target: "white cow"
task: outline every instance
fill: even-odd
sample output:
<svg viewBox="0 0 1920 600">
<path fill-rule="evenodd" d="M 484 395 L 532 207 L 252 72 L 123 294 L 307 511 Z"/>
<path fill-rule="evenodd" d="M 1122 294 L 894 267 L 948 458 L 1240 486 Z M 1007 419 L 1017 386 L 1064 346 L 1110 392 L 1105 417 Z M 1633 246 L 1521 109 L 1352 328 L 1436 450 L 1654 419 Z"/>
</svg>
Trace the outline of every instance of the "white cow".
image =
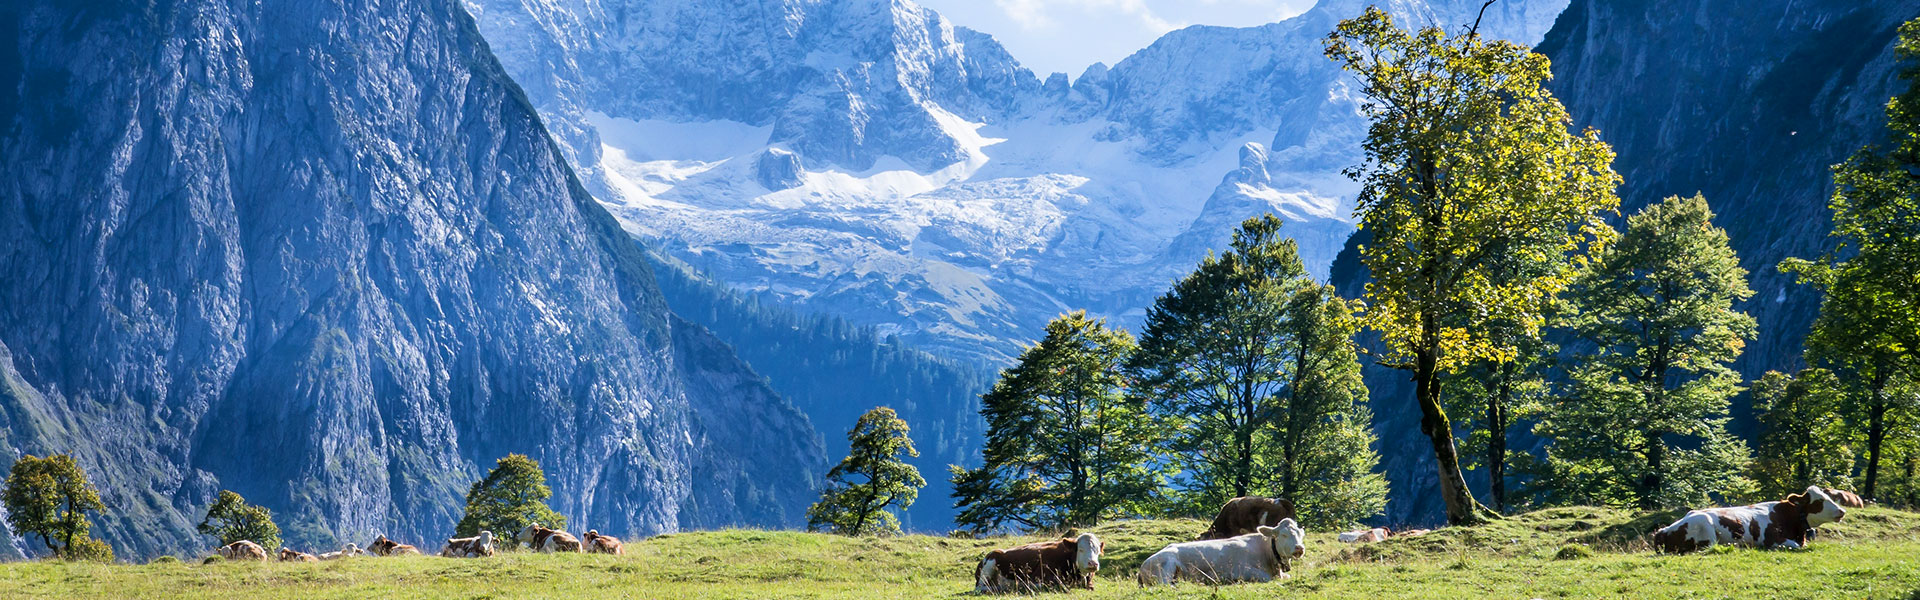
<svg viewBox="0 0 1920 600">
<path fill-rule="evenodd" d="M 1303 556 L 1305 531 L 1292 519 L 1283 519 L 1276 527 L 1258 527 L 1258 532 L 1225 539 L 1198 541 L 1172 544 L 1153 554 L 1141 565 L 1136 579 L 1141 586 L 1156 585 L 1171 585 L 1179 580 L 1210 585 L 1239 582 L 1266 582 L 1278 578 L 1288 578 L 1292 560 Z"/>
</svg>

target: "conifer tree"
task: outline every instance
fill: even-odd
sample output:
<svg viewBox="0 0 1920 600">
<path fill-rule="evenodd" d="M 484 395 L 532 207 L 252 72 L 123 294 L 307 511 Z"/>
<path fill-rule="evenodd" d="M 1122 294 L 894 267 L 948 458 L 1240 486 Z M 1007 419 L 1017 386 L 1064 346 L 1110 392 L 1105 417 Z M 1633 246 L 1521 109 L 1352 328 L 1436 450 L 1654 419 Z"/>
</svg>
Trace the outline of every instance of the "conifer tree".
<svg viewBox="0 0 1920 600">
<path fill-rule="evenodd" d="M 981 399 L 981 413 L 987 424 L 983 465 L 972 470 L 952 466 L 958 524 L 981 533 L 1014 525 L 1031 530 L 1087 526 L 1118 515 L 1142 513 L 1160 483 L 1152 465 L 1152 427 L 1139 400 L 1128 398 L 1126 382 L 1120 370 L 1137 346 L 1128 332 L 1107 327 L 1104 319 L 1090 319 L 1083 310 L 1058 317 L 1047 325 L 1045 337 L 1020 355 L 1019 359 Z"/>
<path fill-rule="evenodd" d="M 809 529 L 852 536 L 896 534 L 900 532 L 897 517 L 888 510 L 889 506 L 905 509 L 911 506 L 926 483 L 916 468 L 904 462 L 905 458 L 919 456 L 909 436 L 909 427 L 890 407 L 877 407 L 863 414 L 848 434 L 850 454 L 828 472 L 821 498 L 809 510 Z"/>
<path fill-rule="evenodd" d="M 1729 399 L 1740 390 L 1741 377 L 1728 366 L 1755 335 L 1755 320 L 1732 306 L 1753 294 L 1724 231 L 1711 225 L 1712 214 L 1703 196 L 1669 198 L 1630 217 L 1625 234 L 1584 272 L 1569 293 L 1574 312 L 1566 324 L 1587 348 L 1573 363 L 1571 392 L 1544 414 L 1535 431 L 1550 441 L 1547 485 L 1556 487 L 1561 500 L 1655 508 L 1697 506 L 1712 496 L 1742 495 L 1750 484 L 1743 474 L 1748 453 L 1744 444 L 1726 432 Z"/>
</svg>

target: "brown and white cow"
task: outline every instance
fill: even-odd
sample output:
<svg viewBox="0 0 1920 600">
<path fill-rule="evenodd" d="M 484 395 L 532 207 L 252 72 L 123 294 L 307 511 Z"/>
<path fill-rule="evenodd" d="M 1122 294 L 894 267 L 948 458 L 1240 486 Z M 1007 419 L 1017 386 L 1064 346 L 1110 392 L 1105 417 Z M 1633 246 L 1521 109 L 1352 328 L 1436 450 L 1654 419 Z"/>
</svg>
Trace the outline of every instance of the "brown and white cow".
<svg viewBox="0 0 1920 600">
<path fill-rule="evenodd" d="M 1807 545 L 1809 531 L 1816 527 L 1841 520 L 1847 512 L 1821 488 L 1811 485 L 1804 493 L 1790 495 L 1785 500 L 1765 502 L 1747 506 L 1703 509 L 1691 511 L 1677 521 L 1655 532 L 1652 539 L 1656 550 L 1667 553 L 1683 553 L 1728 544 L 1748 547 L 1798 549 Z"/>
<path fill-rule="evenodd" d="M 1292 561 L 1304 557 L 1305 531 L 1293 519 L 1287 518 L 1276 527 L 1261 526 L 1255 533 L 1223 539 L 1202 540 L 1172 544 L 1148 557 L 1139 568 L 1136 579 L 1140 586 L 1169 585 L 1182 581 L 1211 585 L 1245 582 L 1261 582 L 1290 578 Z"/>
<path fill-rule="evenodd" d="M 483 530 L 477 536 L 464 538 L 449 538 L 439 555 L 451 558 L 469 558 L 490 557 L 495 554 L 494 537 L 491 531 Z"/>
<path fill-rule="evenodd" d="M 421 554 L 416 546 L 394 542 L 383 535 L 379 535 L 367 546 L 370 553 L 377 556 L 391 556 L 414 555 Z"/>
<path fill-rule="evenodd" d="M 355 544 L 349 543 L 340 550 L 332 552 L 321 553 L 318 557 L 319 560 L 328 561 L 341 559 L 364 555 L 365 551 L 361 549 Z"/>
<path fill-rule="evenodd" d="M 1295 509 L 1291 502 L 1283 499 L 1279 500 L 1255 496 L 1233 498 L 1222 506 L 1209 528 L 1198 536 L 1196 540 L 1226 539 L 1257 532 L 1260 527 L 1276 526 L 1283 520 L 1296 518 Z"/>
<path fill-rule="evenodd" d="M 1337 535 L 1337 541 L 1344 543 L 1367 543 L 1383 541 L 1393 536 L 1392 530 L 1385 528 L 1373 528 L 1369 529 L 1344 532 Z"/>
<path fill-rule="evenodd" d="M 600 534 L 595 530 L 589 530 L 583 535 L 582 542 L 587 553 L 600 553 L 614 555 L 623 555 L 623 546 L 621 541 L 617 538 Z"/>
<path fill-rule="evenodd" d="M 1824 491 L 1837 503 L 1843 507 L 1850 508 L 1862 508 L 1866 506 L 1866 501 L 1860 496 L 1850 491 L 1833 488 L 1823 488 Z"/>
<path fill-rule="evenodd" d="M 278 556 L 278 560 L 282 562 L 317 562 L 318 558 L 311 554 L 296 551 L 289 548 L 282 548 Z"/>
<path fill-rule="evenodd" d="M 542 527 L 537 524 L 532 524 L 523 528 L 516 537 L 517 541 L 527 544 L 532 549 L 542 552 L 579 552 L 582 548 L 581 541 L 566 532 Z"/>
<path fill-rule="evenodd" d="M 1044 589 L 1067 588 L 1093 589 L 1092 576 L 1099 570 L 1099 560 L 1104 551 L 1104 543 L 1093 533 L 1084 533 L 1075 538 L 1033 543 L 1012 548 L 991 551 L 975 566 L 976 593 L 1030 593 Z"/>
<path fill-rule="evenodd" d="M 228 560 L 250 560 L 265 561 L 268 557 L 267 553 L 263 547 L 254 542 L 246 540 L 240 540 L 216 549 L 214 553 Z"/>
</svg>

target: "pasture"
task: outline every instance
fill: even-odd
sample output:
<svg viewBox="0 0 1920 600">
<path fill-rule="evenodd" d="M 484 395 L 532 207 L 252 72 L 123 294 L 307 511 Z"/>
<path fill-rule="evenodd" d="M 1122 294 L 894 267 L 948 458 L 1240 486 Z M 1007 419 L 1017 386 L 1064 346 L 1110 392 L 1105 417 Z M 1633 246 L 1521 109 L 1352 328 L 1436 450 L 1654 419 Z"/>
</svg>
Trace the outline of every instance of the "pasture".
<svg viewBox="0 0 1920 600">
<path fill-rule="evenodd" d="M 1108 547 L 1096 591 L 1041 595 L 1048 598 L 1352 598 L 1775 598 L 1920 599 L 1920 514 L 1878 508 L 1854 509 L 1843 522 L 1825 526 L 1810 549 L 1798 551 L 1719 550 L 1685 557 L 1653 555 L 1639 536 L 1673 519 L 1676 513 L 1637 514 L 1601 508 L 1558 508 L 1512 517 L 1494 524 L 1364 545 L 1339 544 L 1331 532 L 1310 532 L 1307 555 L 1290 580 L 1271 584 L 1138 589 L 1131 575 L 1145 557 L 1169 542 L 1184 541 L 1207 526 L 1205 522 L 1180 520 L 1124 521 L 1094 528 Z M 973 597 L 971 577 L 975 561 L 987 550 L 1043 538 L 954 539 L 927 535 L 864 540 L 795 532 L 732 530 L 668 535 L 629 543 L 626 556 L 549 555 L 515 552 L 491 559 L 361 558 L 315 564 L 162 562 L 142 565 L 35 562 L 0 564 L 0 598 L 227 598 L 251 600 L 333 598 L 545 598 L 750 599 L 773 598 L 873 599 Z"/>
</svg>

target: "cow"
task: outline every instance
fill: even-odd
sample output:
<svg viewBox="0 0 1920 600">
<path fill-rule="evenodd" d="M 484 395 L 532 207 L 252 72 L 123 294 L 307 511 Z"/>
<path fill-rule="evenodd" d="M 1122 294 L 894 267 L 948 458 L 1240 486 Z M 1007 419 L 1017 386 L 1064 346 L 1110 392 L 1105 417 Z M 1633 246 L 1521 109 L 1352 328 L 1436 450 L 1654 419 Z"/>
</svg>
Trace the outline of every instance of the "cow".
<svg viewBox="0 0 1920 600">
<path fill-rule="evenodd" d="M 1846 513 L 1845 509 L 1818 486 L 1810 486 L 1802 493 L 1789 495 L 1785 500 L 1764 502 L 1748 506 L 1702 509 L 1691 511 L 1675 522 L 1654 532 L 1653 541 L 1656 551 L 1672 554 L 1691 552 L 1723 544 L 1730 544 L 1747 547 L 1797 549 L 1807 546 L 1809 531 L 1824 524 L 1840 521 Z"/>
<path fill-rule="evenodd" d="M 1849 491 L 1832 488 L 1822 488 L 1838 505 L 1847 508 L 1862 508 L 1866 506 L 1866 501 L 1858 495 Z"/>
<path fill-rule="evenodd" d="M 582 543 L 587 553 L 600 553 L 614 555 L 623 555 L 623 546 L 621 541 L 617 538 L 600 534 L 595 530 L 590 530 L 583 535 Z"/>
<path fill-rule="evenodd" d="M 338 551 L 322 553 L 317 559 L 324 561 L 329 561 L 364 555 L 365 551 L 361 549 L 355 544 L 350 543 Z"/>
<path fill-rule="evenodd" d="M 1063 588 L 1093 589 L 1093 575 L 1099 570 L 1099 560 L 1104 552 L 1104 543 L 1094 533 L 1083 533 L 1073 539 L 1065 538 L 990 551 L 976 566 L 975 577 L 977 593 L 1030 593 L 1044 589 Z"/>
<path fill-rule="evenodd" d="M 1224 539 L 1204 540 L 1172 544 L 1148 557 L 1138 570 L 1136 580 L 1140 586 L 1169 585 L 1182 581 L 1211 585 L 1241 582 L 1266 582 L 1278 578 L 1290 578 L 1291 562 L 1304 556 L 1305 532 L 1292 518 L 1282 519 L 1278 526 L 1262 526 L 1254 533 Z"/>
<path fill-rule="evenodd" d="M 282 548 L 278 556 L 279 562 L 316 562 L 319 560 L 314 555 L 293 550 L 290 548 Z"/>
<path fill-rule="evenodd" d="M 1351 531 L 1338 534 L 1337 541 L 1344 543 L 1366 543 L 1382 541 L 1394 536 L 1388 528 L 1373 528 L 1371 529 Z"/>
<path fill-rule="evenodd" d="M 516 538 L 518 542 L 527 544 L 532 549 L 542 552 L 581 552 L 581 541 L 566 532 L 542 527 L 536 523 L 524 527 L 518 534 Z"/>
<path fill-rule="evenodd" d="M 1290 501 L 1282 499 L 1278 500 L 1255 496 L 1236 497 L 1222 506 L 1209 528 L 1197 537 L 1195 541 L 1225 539 L 1255 533 L 1260 527 L 1277 526 L 1283 519 L 1296 519 L 1295 508 Z"/>
<path fill-rule="evenodd" d="M 267 553 L 263 547 L 253 541 L 241 540 L 215 549 L 215 553 L 225 559 L 230 560 L 246 560 L 265 561 L 268 557 Z"/>
<path fill-rule="evenodd" d="M 449 538 L 441 551 L 440 556 L 451 558 L 473 558 L 494 556 L 496 552 L 493 532 L 486 530 L 481 530 L 477 536 L 462 538 Z"/>
<path fill-rule="evenodd" d="M 370 553 L 377 556 L 391 556 L 414 555 L 421 554 L 415 546 L 395 542 L 383 535 L 379 535 L 367 546 Z"/>
</svg>

